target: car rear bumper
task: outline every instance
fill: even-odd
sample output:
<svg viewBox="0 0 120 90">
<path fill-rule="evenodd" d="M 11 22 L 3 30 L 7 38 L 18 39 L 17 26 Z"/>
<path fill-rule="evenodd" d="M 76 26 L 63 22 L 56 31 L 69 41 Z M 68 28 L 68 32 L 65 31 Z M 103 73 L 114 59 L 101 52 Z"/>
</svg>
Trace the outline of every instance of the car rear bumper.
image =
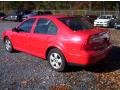
<svg viewBox="0 0 120 90">
<path fill-rule="evenodd" d="M 109 53 L 112 48 L 112 45 L 111 45 L 105 49 L 101 51 L 91 52 L 83 52 L 85 53 L 78 56 L 79 55 L 75 56 L 77 55 L 69 55 L 71 56 L 67 59 L 69 60 L 68 63 L 70 63 L 84 66 L 92 65 L 104 59 Z"/>
</svg>

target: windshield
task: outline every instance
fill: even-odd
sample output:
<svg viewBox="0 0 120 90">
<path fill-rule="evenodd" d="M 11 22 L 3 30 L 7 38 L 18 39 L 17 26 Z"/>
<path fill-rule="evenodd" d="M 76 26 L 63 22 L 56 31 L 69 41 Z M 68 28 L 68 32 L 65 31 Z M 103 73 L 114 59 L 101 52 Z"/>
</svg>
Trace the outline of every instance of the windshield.
<svg viewBox="0 0 120 90">
<path fill-rule="evenodd" d="M 71 29 L 76 31 L 81 30 L 92 29 L 93 27 L 94 26 L 85 19 L 80 17 L 66 17 L 64 18 L 59 18 L 60 22 L 61 21 Z"/>
<path fill-rule="evenodd" d="M 111 16 L 100 16 L 99 19 L 111 19 Z"/>
</svg>

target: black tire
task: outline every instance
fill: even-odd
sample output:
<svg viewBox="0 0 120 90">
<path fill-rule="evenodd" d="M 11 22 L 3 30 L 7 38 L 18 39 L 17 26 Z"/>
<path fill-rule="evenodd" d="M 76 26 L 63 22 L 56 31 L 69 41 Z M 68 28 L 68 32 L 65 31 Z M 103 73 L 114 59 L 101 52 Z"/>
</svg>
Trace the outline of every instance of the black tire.
<svg viewBox="0 0 120 90">
<path fill-rule="evenodd" d="M 47 59 L 51 68 L 56 71 L 61 72 L 59 71 L 64 71 L 66 66 L 66 60 L 63 54 L 60 50 L 55 48 L 56 49 L 53 49 L 48 52 Z M 55 53 L 57 56 L 58 54 L 57 59 L 54 59 L 54 61 L 51 59 L 52 55 L 53 57 Z M 59 68 L 54 68 L 58 65 L 57 64 L 59 64 Z M 54 65 L 50 64 L 54 62 Z M 58 61 L 58 59 L 59 59 L 59 60 Z M 56 63 L 56 66 L 55 64 Z"/>
<path fill-rule="evenodd" d="M 109 22 L 109 24 L 108 28 L 112 28 L 112 22 Z"/>
<path fill-rule="evenodd" d="M 115 27 L 113 28 L 118 29 L 116 25 L 113 26 Z"/>
<path fill-rule="evenodd" d="M 115 29 L 118 29 L 116 28 L 118 27 L 114 26 Z"/>
<path fill-rule="evenodd" d="M 13 52 L 14 51 L 12 43 L 8 37 L 7 36 L 4 40 L 4 46 L 6 51 L 9 52 Z M 11 47 L 8 48 L 7 44 L 9 41 L 9 46 Z"/>
</svg>

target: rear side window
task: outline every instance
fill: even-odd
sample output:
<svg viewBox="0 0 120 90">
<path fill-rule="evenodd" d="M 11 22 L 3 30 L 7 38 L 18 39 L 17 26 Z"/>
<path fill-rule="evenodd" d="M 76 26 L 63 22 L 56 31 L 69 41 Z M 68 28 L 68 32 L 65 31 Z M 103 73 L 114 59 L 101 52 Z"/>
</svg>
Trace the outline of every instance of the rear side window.
<svg viewBox="0 0 120 90">
<path fill-rule="evenodd" d="M 59 20 L 69 27 L 71 29 L 76 31 L 80 30 L 84 30 L 91 29 L 93 28 L 92 24 L 91 24 L 86 20 L 80 17 L 67 17 L 63 18 L 59 18 Z"/>
<path fill-rule="evenodd" d="M 57 32 L 57 28 L 55 24 L 50 20 L 48 19 L 46 19 L 42 18 L 44 19 L 39 19 L 36 25 L 34 33 L 48 34 L 56 34 Z"/>
</svg>

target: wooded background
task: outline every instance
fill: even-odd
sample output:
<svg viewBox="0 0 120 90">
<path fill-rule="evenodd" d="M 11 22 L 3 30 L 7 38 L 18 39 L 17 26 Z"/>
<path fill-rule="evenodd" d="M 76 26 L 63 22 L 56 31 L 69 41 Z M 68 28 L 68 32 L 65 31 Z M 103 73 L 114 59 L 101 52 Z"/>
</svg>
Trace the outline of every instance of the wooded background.
<svg viewBox="0 0 120 90">
<path fill-rule="evenodd" d="M 0 10 L 4 11 L 11 10 L 25 9 L 34 10 L 106 10 L 110 11 L 111 9 L 111 11 L 115 10 L 119 11 L 120 9 L 120 5 L 119 7 L 120 2 L 118 1 L 1 1 L 0 4 Z"/>
</svg>

